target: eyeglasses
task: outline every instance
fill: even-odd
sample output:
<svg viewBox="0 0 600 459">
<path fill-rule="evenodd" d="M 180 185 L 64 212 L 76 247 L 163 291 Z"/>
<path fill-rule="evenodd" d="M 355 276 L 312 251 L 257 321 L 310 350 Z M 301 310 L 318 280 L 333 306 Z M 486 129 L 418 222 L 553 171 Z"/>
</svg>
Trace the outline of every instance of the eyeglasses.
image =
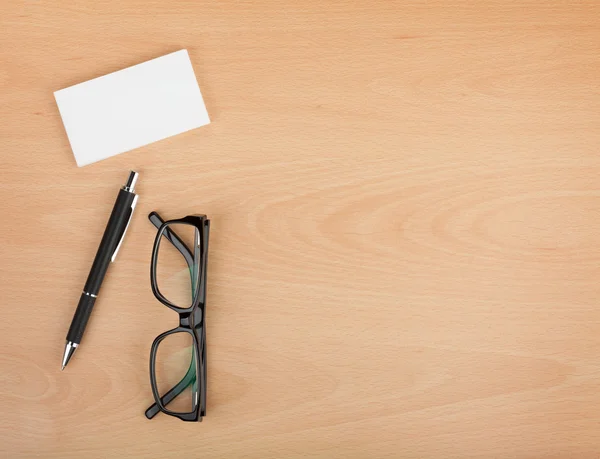
<svg viewBox="0 0 600 459">
<path fill-rule="evenodd" d="M 150 355 L 150 380 L 155 403 L 146 410 L 145 414 L 148 419 L 152 419 L 159 411 L 186 421 L 201 421 L 206 412 L 207 366 L 206 357 L 206 329 L 204 317 L 205 311 L 208 245 L 210 222 L 205 215 L 196 215 L 174 220 L 164 221 L 155 211 L 147 217 L 158 230 L 153 249 L 151 263 L 151 286 L 156 299 L 179 314 L 179 326 L 161 334 L 153 342 Z"/>
</svg>

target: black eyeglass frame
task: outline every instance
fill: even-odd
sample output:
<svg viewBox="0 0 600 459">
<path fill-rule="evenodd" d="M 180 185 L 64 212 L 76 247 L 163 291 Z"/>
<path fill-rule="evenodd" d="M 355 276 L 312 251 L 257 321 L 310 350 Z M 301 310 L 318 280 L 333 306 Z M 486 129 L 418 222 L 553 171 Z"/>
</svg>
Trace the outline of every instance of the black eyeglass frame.
<svg viewBox="0 0 600 459">
<path fill-rule="evenodd" d="M 210 229 L 210 220 L 204 215 L 191 215 L 180 219 L 164 221 L 157 212 L 151 212 L 148 217 L 152 224 L 158 229 L 153 248 L 150 273 L 152 290 L 157 300 L 179 314 L 179 326 L 161 334 L 153 342 L 150 355 L 150 380 L 155 403 L 145 411 L 146 418 L 152 419 L 159 411 L 186 421 L 201 421 L 206 412 L 207 370 L 205 308 L 209 233 Z M 158 286 L 156 271 L 159 247 L 164 236 L 182 255 L 186 261 L 192 277 L 192 288 L 195 292 L 191 305 L 187 308 L 175 305 L 162 295 Z M 190 366 L 181 381 L 160 397 L 156 379 L 156 358 L 159 345 L 167 336 L 183 332 L 192 335 L 194 350 Z M 171 411 L 166 406 L 192 384 L 194 405 L 192 411 L 185 413 Z M 191 225 L 198 230 L 199 240 L 194 242 L 193 252 L 169 226 L 179 224 Z"/>
</svg>

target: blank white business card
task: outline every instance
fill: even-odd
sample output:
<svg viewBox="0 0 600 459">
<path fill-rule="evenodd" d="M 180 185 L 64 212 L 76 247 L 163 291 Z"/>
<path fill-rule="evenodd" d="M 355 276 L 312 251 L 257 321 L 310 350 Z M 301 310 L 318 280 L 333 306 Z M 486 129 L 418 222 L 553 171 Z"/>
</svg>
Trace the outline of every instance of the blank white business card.
<svg viewBox="0 0 600 459">
<path fill-rule="evenodd" d="M 210 123 L 209 119 L 187 50 L 182 50 L 85 82 L 55 92 L 54 95 L 78 166 L 83 166 Z"/>
</svg>

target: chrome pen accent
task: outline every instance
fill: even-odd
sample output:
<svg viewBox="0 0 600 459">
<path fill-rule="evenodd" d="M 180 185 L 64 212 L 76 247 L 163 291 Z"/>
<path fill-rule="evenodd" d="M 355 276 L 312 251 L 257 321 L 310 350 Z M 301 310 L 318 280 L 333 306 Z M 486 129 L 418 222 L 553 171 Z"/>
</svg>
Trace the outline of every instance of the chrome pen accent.
<svg viewBox="0 0 600 459">
<path fill-rule="evenodd" d="M 126 184 L 121 188 L 125 191 L 127 191 L 133 193 L 135 189 L 135 186 L 139 177 L 139 173 L 136 172 L 132 170 Z"/>
<path fill-rule="evenodd" d="M 78 346 L 78 344 L 67 341 L 63 358 L 61 369 L 61 371 L 64 370 L 75 350 Z"/>
</svg>

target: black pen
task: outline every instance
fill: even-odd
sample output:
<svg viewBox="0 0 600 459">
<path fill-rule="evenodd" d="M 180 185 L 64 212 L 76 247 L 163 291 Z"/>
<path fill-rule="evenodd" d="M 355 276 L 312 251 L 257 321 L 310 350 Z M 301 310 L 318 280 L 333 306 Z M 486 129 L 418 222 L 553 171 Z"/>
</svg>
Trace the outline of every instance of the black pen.
<svg viewBox="0 0 600 459">
<path fill-rule="evenodd" d="M 127 182 L 119 192 L 85 285 L 67 335 L 61 370 L 65 368 L 81 341 L 86 326 L 107 270 L 110 263 L 114 261 L 132 217 L 138 196 L 134 192 L 139 173 L 131 171 Z"/>
</svg>

